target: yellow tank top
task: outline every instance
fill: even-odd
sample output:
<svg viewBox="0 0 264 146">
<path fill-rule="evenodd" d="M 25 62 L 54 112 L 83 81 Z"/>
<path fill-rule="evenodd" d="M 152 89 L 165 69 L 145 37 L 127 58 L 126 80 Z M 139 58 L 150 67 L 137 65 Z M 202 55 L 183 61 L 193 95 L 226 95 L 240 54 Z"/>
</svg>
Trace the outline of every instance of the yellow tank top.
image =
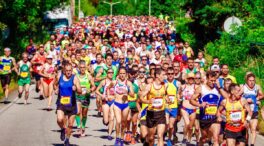
<svg viewBox="0 0 264 146">
<path fill-rule="evenodd" d="M 148 110 L 159 111 L 164 110 L 165 108 L 165 98 L 166 92 L 165 87 L 163 84 L 160 89 L 155 89 L 154 85 L 152 84 L 148 98 L 148 100 L 151 100 L 153 97 L 154 101 L 154 102 L 150 104 L 149 103 Z"/>
<path fill-rule="evenodd" d="M 245 110 L 242 105 L 241 100 L 237 101 L 236 101 L 232 103 L 228 100 L 226 100 L 226 106 L 225 104 L 226 114 L 226 129 L 236 132 L 240 131 L 244 128 L 245 114 Z"/>
<path fill-rule="evenodd" d="M 167 93 L 169 100 L 170 98 L 171 103 L 168 104 L 169 108 L 177 108 L 178 106 L 177 95 L 176 97 L 177 93 L 177 89 L 173 83 L 172 81 L 172 83 L 168 82 L 167 85 L 168 85 L 167 88 Z"/>
<path fill-rule="evenodd" d="M 186 55 L 189 59 L 191 56 L 191 48 L 189 47 L 187 48 L 186 49 Z"/>
<path fill-rule="evenodd" d="M 137 94 L 134 94 L 134 97 L 130 97 L 132 96 L 128 95 L 128 101 L 131 102 L 135 102 L 137 99 Z"/>
</svg>

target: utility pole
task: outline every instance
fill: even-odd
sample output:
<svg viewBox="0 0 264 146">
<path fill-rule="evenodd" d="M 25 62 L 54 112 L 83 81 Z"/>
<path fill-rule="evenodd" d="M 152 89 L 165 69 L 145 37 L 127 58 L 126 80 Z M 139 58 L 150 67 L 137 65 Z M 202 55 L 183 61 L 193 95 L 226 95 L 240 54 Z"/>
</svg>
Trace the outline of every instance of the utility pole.
<svg viewBox="0 0 264 146">
<path fill-rule="evenodd" d="M 120 1 L 116 2 L 112 3 L 114 2 L 108 2 L 104 1 L 102 2 L 110 5 L 110 14 L 112 17 L 112 9 L 113 5 L 120 3 Z"/>
<path fill-rule="evenodd" d="M 149 0 L 149 16 L 151 16 L 151 0 Z"/>
<path fill-rule="evenodd" d="M 80 9 L 80 0 L 78 0 L 78 17 L 80 20 L 80 14 L 81 10 Z"/>
<path fill-rule="evenodd" d="M 72 19 L 74 22 L 75 12 L 75 0 L 70 0 L 70 8 L 71 6 L 70 10 L 71 8 L 71 13 Z"/>
</svg>

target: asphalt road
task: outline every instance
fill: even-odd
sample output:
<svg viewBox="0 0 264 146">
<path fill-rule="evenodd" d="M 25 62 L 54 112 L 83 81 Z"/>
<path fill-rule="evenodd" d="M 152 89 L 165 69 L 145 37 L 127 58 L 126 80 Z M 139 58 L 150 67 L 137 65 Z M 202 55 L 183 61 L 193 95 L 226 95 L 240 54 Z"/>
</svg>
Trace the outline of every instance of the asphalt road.
<svg viewBox="0 0 264 146">
<path fill-rule="evenodd" d="M 29 105 L 24 105 L 22 99 L 16 99 L 17 93 L 13 92 L 10 99 L 12 103 L 6 104 L 0 103 L 0 129 L 1 133 L 0 140 L 0 146 L 63 146 L 63 142 L 59 138 L 59 127 L 57 127 L 55 110 L 49 111 L 44 110 L 47 104 L 47 101 L 38 99 L 38 94 L 34 90 L 33 84 L 30 92 Z M 78 138 L 76 134 L 76 127 L 74 130 L 73 135 L 70 140 L 72 145 L 85 146 L 109 146 L 114 144 L 114 140 L 110 141 L 107 140 L 107 128 L 102 123 L 102 119 L 97 117 L 97 111 L 95 111 L 95 100 L 92 100 L 91 105 L 89 109 L 88 116 L 86 132 L 86 137 Z M 262 136 L 258 136 L 255 146 L 260 146 L 264 145 L 264 139 Z M 178 126 L 179 128 L 178 135 L 180 142 L 182 139 L 182 133 L 183 121 L 181 121 Z M 134 146 L 140 146 L 143 144 L 137 144 Z M 54 98 L 53 103 L 55 103 L 56 95 Z M 53 109 L 55 109 L 55 104 L 53 104 Z M 195 141 L 192 141 L 192 144 L 195 144 Z M 179 143 L 175 145 L 183 145 Z"/>
</svg>

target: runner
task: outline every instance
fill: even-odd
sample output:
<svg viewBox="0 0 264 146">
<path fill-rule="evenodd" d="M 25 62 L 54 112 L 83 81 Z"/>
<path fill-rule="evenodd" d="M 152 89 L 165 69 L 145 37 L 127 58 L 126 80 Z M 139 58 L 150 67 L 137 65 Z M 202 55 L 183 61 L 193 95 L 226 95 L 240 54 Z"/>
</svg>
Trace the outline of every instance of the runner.
<svg viewBox="0 0 264 146">
<path fill-rule="evenodd" d="M 113 81 L 111 85 L 114 86 L 115 91 L 115 95 L 114 108 L 113 106 L 115 116 L 116 124 L 116 140 L 114 145 L 116 146 L 117 145 L 123 146 L 124 142 L 124 135 L 127 125 L 127 119 L 129 112 L 129 107 L 127 97 L 128 95 L 133 97 L 134 95 L 133 87 L 131 82 L 126 80 L 127 73 L 125 68 L 121 67 L 119 70 L 118 76 L 119 78 L 115 81 Z M 107 87 L 110 88 L 111 88 L 111 86 Z"/>
<path fill-rule="evenodd" d="M 29 90 L 31 80 L 30 76 L 30 72 L 31 64 L 29 61 L 28 55 L 25 51 L 22 55 L 22 60 L 19 61 L 17 65 L 18 65 L 19 76 L 18 83 L 19 88 L 18 90 L 19 94 L 18 92 L 18 98 L 21 98 L 24 90 L 25 92 L 24 103 L 25 105 L 28 104 Z"/>
<path fill-rule="evenodd" d="M 170 100 L 166 95 L 167 84 L 163 84 L 165 75 L 166 75 L 164 71 L 160 69 L 155 71 L 155 79 L 153 83 L 147 85 L 144 91 L 140 94 L 140 98 L 143 104 L 144 103 L 149 104 L 147 109 L 146 124 L 147 122 L 148 132 L 148 138 L 149 146 L 153 146 L 154 144 L 154 137 L 157 129 L 158 140 L 158 144 L 159 146 L 163 146 L 164 144 L 163 136 L 165 131 L 166 119 L 165 114 L 165 110 L 166 100 L 169 104 Z M 143 98 L 147 95 L 147 100 Z"/>
<path fill-rule="evenodd" d="M 76 76 L 72 74 L 73 70 L 72 65 L 68 63 L 67 62 L 64 66 L 64 71 L 61 73 L 56 77 L 55 86 L 55 90 L 58 90 L 58 98 L 56 103 L 57 105 L 57 122 L 60 128 L 61 128 L 61 132 L 60 139 L 65 142 L 64 143 L 65 146 L 70 146 L 69 140 L 72 130 L 75 118 L 75 116 L 77 113 L 77 108 L 76 97 L 75 93 L 82 94 L 82 90 L 80 84 L 80 82 Z"/>
<path fill-rule="evenodd" d="M 243 86 L 242 84 L 243 90 L 243 96 L 247 101 L 249 105 L 252 112 L 253 112 L 250 122 L 250 123 L 251 141 L 251 143 L 250 141 L 251 146 L 254 146 L 256 139 L 257 134 L 256 136 L 257 128 L 256 130 L 258 123 L 258 110 L 259 106 L 258 104 L 259 100 L 263 98 L 263 94 L 261 89 L 259 85 L 256 84 L 256 82 L 255 78 L 256 78 L 254 74 L 250 72 L 248 72 L 245 77 L 246 81 L 246 82 Z"/>
<path fill-rule="evenodd" d="M 107 74 L 107 78 L 102 81 L 101 82 L 97 88 L 96 90 L 96 94 L 102 98 L 103 103 L 102 107 L 103 115 L 103 123 L 104 125 L 108 125 L 108 140 L 112 140 L 113 138 L 111 135 L 113 130 L 114 124 L 114 116 L 113 105 L 115 98 L 114 87 L 111 85 L 113 87 L 109 88 L 111 83 L 112 83 L 113 75 L 114 71 L 112 69 L 108 69 Z M 101 90 L 102 89 L 104 90 Z"/>
<path fill-rule="evenodd" d="M 164 82 L 168 84 L 166 91 L 170 100 L 170 102 L 168 105 L 169 109 L 166 108 L 165 110 L 166 114 L 166 123 L 168 131 L 168 135 L 167 146 L 172 146 L 172 138 L 174 131 L 174 125 L 177 117 L 178 111 L 178 100 L 179 96 L 178 89 L 179 89 L 181 85 L 180 82 L 175 79 L 174 78 L 174 69 L 171 67 L 168 68 L 167 77 L 168 77 L 166 81 Z"/>
<path fill-rule="evenodd" d="M 35 76 L 36 84 L 36 92 L 39 92 L 40 90 L 40 95 L 39 99 L 42 100 L 44 99 L 42 91 L 41 79 L 41 75 L 39 74 L 40 72 L 43 68 L 43 66 L 46 60 L 46 53 L 45 53 L 43 45 L 40 45 L 39 48 L 38 52 L 36 52 L 36 53 L 33 58 L 32 57 L 31 63 L 33 66 L 33 75 Z"/>
<path fill-rule="evenodd" d="M 53 97 L 53 87 L 54 81 L 56 74 L 56 68 L 54 64 L 53 63 L 53 57 L 52 55 L 48 55 L 46 58 L 46 62 L 43 66 L 42 70 L 40 71 L 39 75 L 42 76 L 41 79 L 42 90 L 44 94 L 44 97 L 48 99 L 48 103 L 47 110 L 50 111 L 52 110 L 51 106 Z"/>
<path fill-rule="evenodd" d="M 10 56 L 11 54 L 11 49 L 9 48 L 4 48 L 4 55 L 0 57 L 0 77 L 2 88 L 4 93 L 5 99 L 4 103 L 8 103 L 9 89 L 9 85 L 11 81 L 11 74 L 13 70 L 16 72 L 18 72 L 16 66 L 17 68 L 16 62 L 14 58 Z"/>
<path fill-rule="evenodd" d="M 90 104 L 90 93 L 94 91 L 95 89 L 95 87 L 93 79 L 89 73 L 87 73 L 87 66 L 85 61 L 83 60 L 82 59 L 79 63 L 79 71 L 76 75 L 77 78 L 79 79 L 81 88 L 82 88 L 82 93 L 80 94 L 77 93 L 76 96 L 78 111 L 76 118 L 77 128 L 79 128 L 79 132 L 80 136 L 84 137 L 85 135 L 85 129 L 87 118 L 88 108 Z"/>
<path fill-rule="evenodd" d="M 195 82 L 194 81 L 195 75 L 192 73 L 188 73 L 186 79 L 186 84 L 182 85 L 181 87 L 180 94 L 182 98 L 183 102 L 182 103 L 181 112 L 184 122 L 184 136 L 182 142 L 183 143 L 190 143 L 192 135 L 194 125 L 195 121 L 196 113 L 196 107 L 190 103 L 190 101 L 197 88 L 197 86 L 195 86 Z"/>
<path fill-rule="evenodd" d="M 218 91 L 215 87 L 215 84 L 217 79 L 217 75 L 215 72 L 209 71 L 206 74 L 206 80 L 207 78 L 206 84 L 199 86 L 195 91 L 194 95 L 192 96 L 191 103 L 193 106 L 200 107 L 200 117 L 199 122 L 200 120 L 201 135 L 200 142 L 199 140 L 199 145 L 203 145 L 207 140 L 212 138 L 213 144 L 215 146 L 219 146 L 220 123 L 217 123 L 217 119 L 216 115 L 217 113 L 217 109 L 220 103 L 220 95 Z"/>
<path fill-rule="evenodd" d="M 227 92 L 222 88 L 221 87 L 219 83 L 218 82 L 218 87 L 220 92 L 225 99 L 222 101 L 218 109 L 217 115 L 218 119 L 218 123 L 223 121 L 221 117 L 221 111 L 225 109 L 226 114 L 226 118 L 225 135 L 227 140 L 227 144 L 228 146 L 237 145 L 244 146 L 246 142 L 246 131 L 252 115 L 252 112 L 248 104 L 246 99 L 242 98 L 241 93 L 239 85 L 235 84 L 232 83 L 229 87 L 229 92 Z M 248 117 L 246 119 L 246 112 L 248 113 Z"/>
</svg>

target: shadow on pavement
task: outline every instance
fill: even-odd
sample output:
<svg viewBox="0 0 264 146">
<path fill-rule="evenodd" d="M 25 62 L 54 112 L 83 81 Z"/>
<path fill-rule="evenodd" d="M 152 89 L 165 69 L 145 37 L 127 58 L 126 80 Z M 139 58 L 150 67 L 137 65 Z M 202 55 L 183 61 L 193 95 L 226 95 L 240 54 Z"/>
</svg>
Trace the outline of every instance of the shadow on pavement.
<svg viewBox="0 0 264 146">
<path fill-rule="evenodd" d="M 73 134 L 72 136 L 76 138 L 83 138 L 92 136 L 93 135 L 85 134 L 85 136 L 81 136 L 78 134 Z"/>
<path fill-rule="evenodd" d="M 51 144 L 54 146 L 64 146 L 63 142 L 62 144 Z M 69 144 L 72 146 L 77 146 L 79 145 L 73 144 Z"/>
<path fill-rule="evenodd" d="M 1 101 L 0 104 L 7 104 L 11 103 L 11 101 Z"/>
<path fill-rule="evenodd" d="M 20 102 L 18 103 L 15 104 L 21 105 L 25 105 L 23 102 Z M 31 103 L 27 103 L 26 105 L 29 105 L 33 103 Z"/>
<path fill-rule="evenodd" d="M 100 129 L 96 130 L 92 130 L 94 131 L 107 132 L 109 130 L 105 129 Z"/>
</svg>

